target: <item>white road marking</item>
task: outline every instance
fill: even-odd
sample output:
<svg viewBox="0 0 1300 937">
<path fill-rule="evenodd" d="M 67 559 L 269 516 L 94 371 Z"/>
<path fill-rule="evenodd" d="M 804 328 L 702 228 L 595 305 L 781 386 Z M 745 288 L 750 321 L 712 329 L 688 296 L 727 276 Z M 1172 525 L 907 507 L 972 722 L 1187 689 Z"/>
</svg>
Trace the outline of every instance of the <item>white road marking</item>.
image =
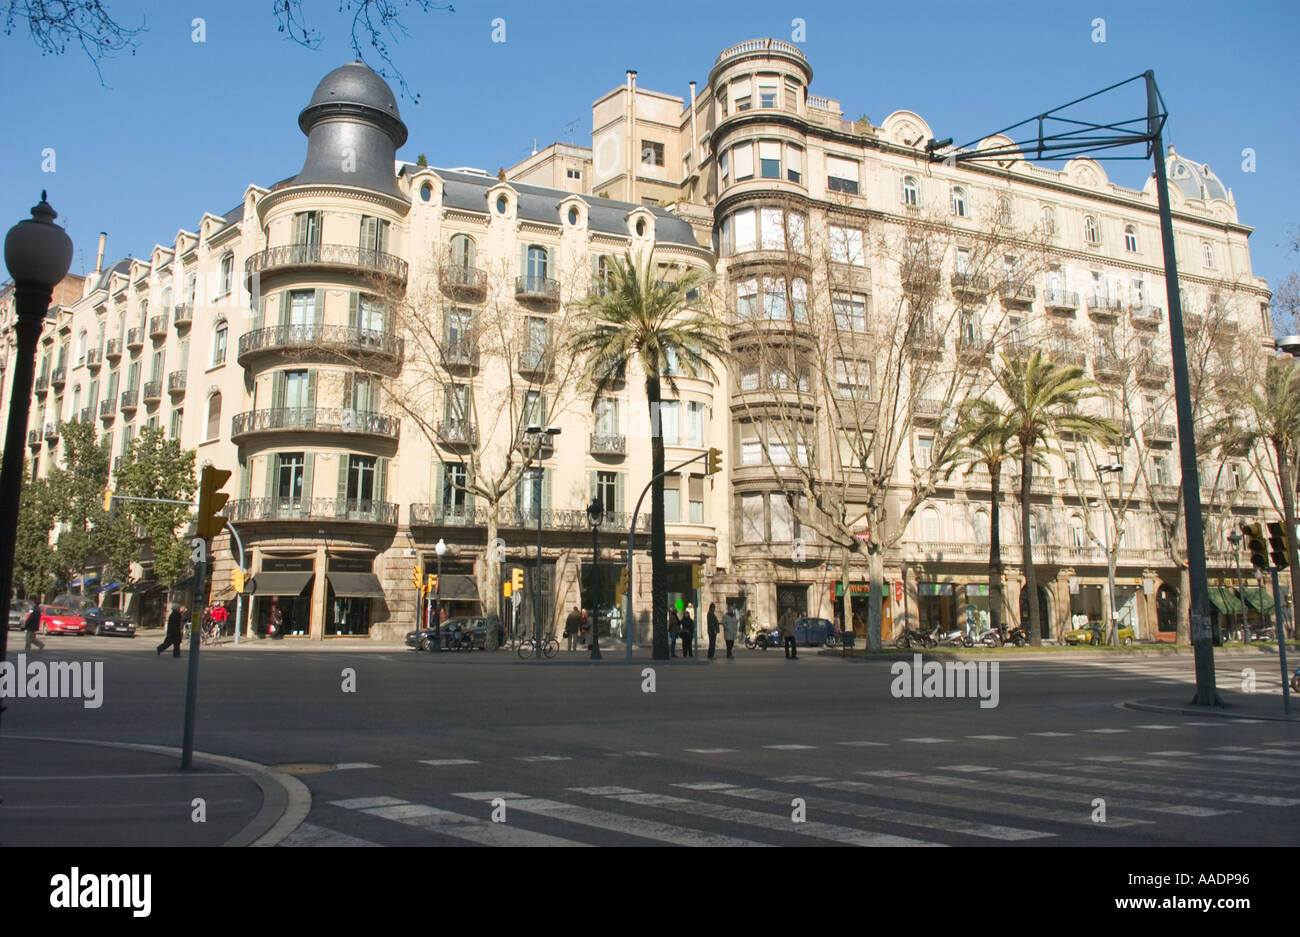
<svg viewBox="0 0 1300 937">
<path fill-rule="evenodd" d="M 372 797 L 354 798 L 328 802 L 333 806 L 349 809 L 363 809 L 373 807 L 394 805 L 407 803 L 407 801 L 397 798 L 383 796 L 379 797 Z"/>
<path fill-rule="evenodd" d="M 761 747 L 766 749 L 786 751 L 787 750 L 808 750 L 815 749 L 816 746 L 797 744 L 778 744 L 774 745 L 765 745 Z"/>
<path fill-rule="evenodd" d="M 586 846 L 590 844 L 524 829 L 506 822 L 498 823 L 486 818 L 467 815 L 419 804 L 407 804 L 398 806 L 367 809 L 363 812 L 480 845 L 515 847 Z"/>
<path fill-rule="evenodd" d="M 902 741 L 925 744 L 942 743 L 950 742 L 952 740 L 948 739 L 931 737 L 922 737 L 918 738 L 910 738 L 902 739 Z"/>
<path fill-rule="evenodd" d="M 284 847 L 334 847 L 379 846 L 380 844 L 303 822 L 277 845 Z"/>
<path fill-rule="evenodd" d="M 1113 734 L 1124 733 L 1128 731 L 1127 729 L 1109 728 L 1098 728 L 1094 729 L 1085 729 L 1084 731 L 1091 733 L 1104 734 Z"/>
<path fill-rule="evenodd" d="M 539 755 L 533 756 L 516 756 L 516 760 L 521 760 L 527 762 L 550 762 L 573 759 L 569 756 Z"/>
<path fill-rule="evenodd" d="M 1292 806 L 1300 804 L 1298 799 L 1245 795 L 1225 790 L 1210 790 L 1150 784 L 1131 780 L 1127 778 L 1115 779 L 1115 767 L 1098 767 L 1092 771 L 1106 775 L 1114 787 L 1126 792 L 1153 794 L 1174 797 L 1189 797 L 1224 802 L 1265 806 Z M 1020 780 L 1031 780 L 1062 783 L 1089 788 L 1099 784 L 1098 779 L 1087 774 L 1075 775 L 1005 769 L 985 768 L 998 776 Z M 1087 767 L 1081 767 L 1077 770 L 1088 772 Z"/>
<path fill-rule="evenodd" d="M 468 759 L 460 759 L 452 758 L 450 759 L 434 759 L 420 760 L 419 763 L 434 766 L 455 766 L 462 765 L 479 764 L 479 761 Z"/>
<path fill-rule="evenodd" d="M 884 743 L 872 741 L 842 741 L 834 744 L 851 747 L 882 747 L 888 743 Z"/>
<path fill-rule="evenodd" d="M 703 754 L 710 754 L 736 752 L 739 749 L 729 748 L 687 748 L 682 751 Z"/>
<path fill-rule="evenodd" d="M 1012 740 L 1014 737 L 998 735 L 969 735 L 965 738 L 994 741 L 997 740 Z"/>
<path fill-rule="evenodd" d="M 1074 733 L 1067 733 L 1048 731 L 1036 732 L 1028 733 L 1029 735 L 1043 737 L 1067 737 L 1072 735 Z"/>
<path fill-rule="evenodd" d="M 375 769 L 381 766 L 369 763 L 341 763 L 334 765 L 335 770 Z"/>
</svg>

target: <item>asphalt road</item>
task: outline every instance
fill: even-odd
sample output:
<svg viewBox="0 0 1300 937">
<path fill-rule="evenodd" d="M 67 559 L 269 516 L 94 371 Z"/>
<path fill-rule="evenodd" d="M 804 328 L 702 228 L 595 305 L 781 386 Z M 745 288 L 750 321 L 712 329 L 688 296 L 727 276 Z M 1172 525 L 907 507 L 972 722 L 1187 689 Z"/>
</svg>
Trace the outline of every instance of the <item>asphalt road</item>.
<svg viewBox="0 0 1300 937">
<path fill-rule="evenodd" d="M 1300 803 L 1300 725 L 1131 711 L 1117 705 L 1138 698 L 1191 699 L 1192 658 L 1066 659 L 1062 656 L 1000 661 L 998 706 L 983 709 L 975 698 L 894 698 L 888 661 L 855 662 L 807 651 L 789 662 L 778 652 L 738 651 L 736 660 L 624 663 L 619 653 L 598 664 L 562 653 L 555 661 L 519 661 L 515 654 L 221 650 L 202 654 L 196 748 L 275 766 L 298 777 L 312 791 L 312 811 L 284 844 L 449 844 L 952 845 L 1278 845 L 1295 843 Z M 4 733 L 180 745 L 187 662 L 154 656 L 152 640 L 65 638 L 50 641 L 53 655 L 105 661 L 103 706 L 87 710 L 76 700 L 10 701 Z M 1278 694 L 1277 660 L 1219 660 L 1219 683 L 1235 688 L 1246 665 L 1257 668 L 1257 694 Z M 50 828 L 75 836 L 76 817 L 55 817 Z M 647 692 L 645 668 L 654 668 L 654 692 Z"/>
</svg>

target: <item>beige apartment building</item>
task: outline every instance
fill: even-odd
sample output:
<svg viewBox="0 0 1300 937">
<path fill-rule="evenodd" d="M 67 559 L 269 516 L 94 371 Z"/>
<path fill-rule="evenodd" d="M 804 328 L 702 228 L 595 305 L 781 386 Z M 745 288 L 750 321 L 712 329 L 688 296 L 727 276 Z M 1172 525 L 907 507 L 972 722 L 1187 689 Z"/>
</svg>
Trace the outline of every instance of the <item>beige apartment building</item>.
<svg viewBox="0 0 1300 937">
<path fill-rule="evenodd" d="M 686 98 L 637 88 L 635 74 L 593 104 L 592 147 L 554 144 L 503 173 L 421 167 L 395 158 L 408 135 L 389 87 L 364 65 L 348 64 L 325 76 L 298 121 L 309 142 L 301 172 L 268 188 L 251 184 L 234 210 L 206 216 L 147 257 L 101 266 L 43 337 L 42 353 L 66 362 L 60 388 L 37 386 L 32 426 L 93 419 L 120 454 L 141 425 L 160 425 L 210 464 L 235 470 L 229 511 L 257 585 L 248 620 L 259 634 L 277 609 L 290 636 L 399 638 L 418 617 L 412 567 L 441 571 L 441 601 L 451 615 L 490 611 L 490 589 L 521 567 L 528 583 L 522 603 L 505 602 L 505 619 L 531 623 L 539 539 L 543 617 L 552 628 L 580 598 L 592 558 L 586 505 L 603 503 L 601 590 L 609 602 L 636 500 L 649 481 L 650 427 L 641 374 L 631 372 L 596 402 L 561 346 L 607 255 L 654 253 L 657 263 L 715 270 L 708 306 L 732 326 L 733 355 L 709 376 L 682 374 L 661 415 L 668 467 L 721 447 L 726 470 L 707 478 L 699 461 L 666 479 L 671 597 L 748 608 L 766 625 L 785 611 L 831 617 L 843 553 L 809 521 L 800 478 L 836 479 L 850 516 L 866 490 L 834 452 L 845 433 L 843 399 L 873 409 L 872 439 L 887 427 L 902 440 L 884 495 L 897 530 L 885 532 L 885 639 L 899 617 L 958 625 L 986 616 L 990 480 L 975 470 L 928 481 L 929 459 L 960 399 L 986 393 L 997 351 L 1035 345 L 1086 368 L 1107 390 L 1103 406 L 1130 434 L 1122 451 L 1101 452 L 1067 439 L 1032 483 L 1035 564 L 1048 633 L 1109 611 L 1106 555 L 1091 539 L 1117 534 L 1115 611 L 1143 637 L 1172 634 L 1180 568 L 1159 531 L 1179 488 L 1155 183 L 1138 190 L 1111 184 L 1099 163 L 1077 158 L 1056 172 L 1018 161 L 999 166 L 930 164 L 923 147 L 934 134 L 919 114 L 897 110 L 878 125 L 846 120 L 836 100 L 811 95 L 812 67 L 796 45 L 764 38 L 727 48 Z M 1212 371 L 1246 367 L 1272 345 L 1267 285 L 1251 274 L 1247 227 L 1214 172 L 1171 151 L 1167 158 L 1189 343 Z M 1244 459 L 1213 455 L 1201 466 L 1213 585 L 1232 583 L 1234 559 L 1223 536 L 1238 519 L 1268 515 L 1266 483 Z M 1003 472 L 1002 544 L 1009 618 L 1020 619 L 1020 523 L 1012 468 Z M 633 595 L 639 638 L 647 629 L 649 559 L 638 537 Z M 230 598 L 233 557 L 227 537 L 217 544 L 213 597 Z M 783 347 L 835 379 L 821 382 L 763 359 Z M 892 374 L 915 384 L 912 395 L 881 418 L 880 398 Z M 45 464 L 57 454 L 59 436 L 43 431 L 31 444 Z M 867 570 L 859 558 L 850 574 L 855 606 L 866 596 Z M 540 450 L 528 424 L 558 427 Z M 1119 461 L 1125 473 L 1101 479 L 1095 467 Z M 702 568 L 703 589 L 692 589 L 691 566 Z M 822 358 L 831 332 L 840 351 Z"/>
</svg>

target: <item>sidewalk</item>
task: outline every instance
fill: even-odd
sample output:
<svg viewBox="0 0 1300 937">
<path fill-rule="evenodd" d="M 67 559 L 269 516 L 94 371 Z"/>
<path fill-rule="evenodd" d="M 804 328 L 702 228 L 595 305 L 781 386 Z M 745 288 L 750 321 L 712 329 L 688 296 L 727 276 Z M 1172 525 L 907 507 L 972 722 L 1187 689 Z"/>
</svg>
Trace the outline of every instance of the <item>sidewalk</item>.
<svg viewBox="0 0 1300 937">
<path fill-rule="evenodd" d="M 180 769 L 181 751 L 172 747 L 6 735 L 0 737 L 0 824 L 4 846 L 219 846 L 276 845 L 306 817 L 311 801 L 307 788 L 295 778 L 273 772 L 265 766 L 234 758 L 195 752 L 191 771 Z"/>
<path fill-rule="evenodd" d="M 1295 693 L 1291 693 L 1291 715 L 1285 715 L 1283 708 L 1283 700 L 1280 693 L 1262 693 L 1256 694 L 1228 691 L 1221 686 L 1217 688 L 1223 707 L 1204 707 L 1191 704 L 1192 687 L 1177 695 L 1169 694 L 1129 701 L 1118 705 L 1122 708 L 1139 711 L 1175 715 L 1200 716 L 1212 718 L 1234 720 L 1261 720 L 1300 723 L 1300 701 Z"/>
</svg>

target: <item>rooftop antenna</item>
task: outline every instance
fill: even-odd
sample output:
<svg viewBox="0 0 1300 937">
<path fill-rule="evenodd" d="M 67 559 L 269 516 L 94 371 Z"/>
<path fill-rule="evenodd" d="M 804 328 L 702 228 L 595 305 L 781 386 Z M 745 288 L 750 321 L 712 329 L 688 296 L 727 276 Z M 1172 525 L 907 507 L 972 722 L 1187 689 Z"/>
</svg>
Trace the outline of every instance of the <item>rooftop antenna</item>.
<svg viewBox="0 0 1300 937">
<path fill-rule="evenodd" d="M 581 118 L 577 118 L 564 125 L 565 129 L 568 131 L 569 137 L 569 144 L 574 145 L 574 134 L 577 126 Z"/>
<path fill-rule="evenodd" d="M 536 138 L 533 138 L 532 149 L 532 155 L 536 155 L 538 151 L 537 148 Z"/>
</svg>

